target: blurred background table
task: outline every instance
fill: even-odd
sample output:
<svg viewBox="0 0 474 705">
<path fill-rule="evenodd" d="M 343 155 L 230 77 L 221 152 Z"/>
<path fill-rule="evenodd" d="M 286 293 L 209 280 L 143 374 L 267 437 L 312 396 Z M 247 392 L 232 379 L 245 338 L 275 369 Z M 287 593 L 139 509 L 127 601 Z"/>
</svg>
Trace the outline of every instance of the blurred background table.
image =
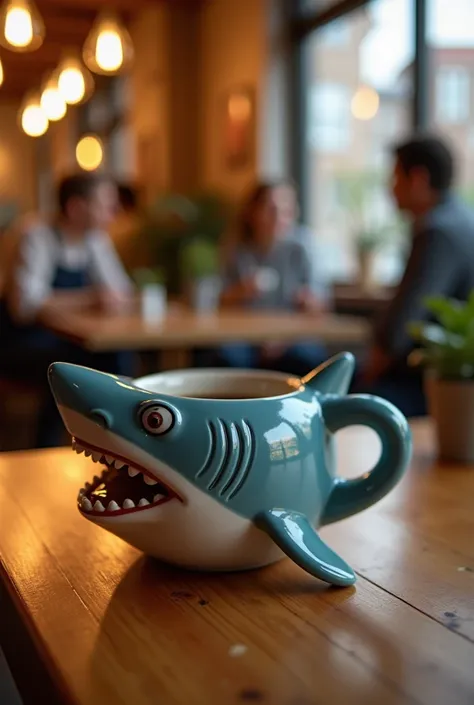
<svg viewBox="0 0 474 705">
<path fill-rule="evenodd" d="M 431 427 L 426 421 L 414 424 L 415 455 L 409 471 L 394 491 L 371 509 L 323 530 L 324 537 L 359 573 L 355 588 L 335 589 L 318 582 L 287 559 L 266 569 L 236 574 L 195 574 L 168 567 L 146 558 L 117 538 L 83 519 L 75 508 L 77 490 L 94 471 L 89 461 L 67 449 L 0 454 L 0 641 L 27 705 L 70 703 L 76 705 L 193 705 L 199 703 L 214 705 L 255 702 L 277 705 L 331 705 L 348 702 L 352 705 L 471 705 L 474 701 L 474 517 L 471 506 L 474 493 L 474 466 L 443 466 L 436 461 Z M 352 427 L 338 434 L 339 468 L 347 476 L 359 475 L 375 460 L 379 447 L 372 432 Z"/>
<path fill-rule="evenodd" d="M 60 335 L 76 342 L 92 351 L 107 351 L 120 349 L 139 350 L 159 350 L 161 358 L 161 368 L 187 367 L 190 363 L 190 351 L 194 348 L 210 347 L 236 341 L 258 344 L 276 341 L 280 343 L 292 343 L 304 340 L 318 340 L 338 348 L 348 345 L 352 348 L 365 343 L 370 335 L 367 321 L 355 317 L 332 314 L 313 316 L 307 314 L 272 312 L 253 312 L 238 310 L 221 310 L 214 314 L 197 314 L 183 306 L 171 305 L 167 314 L 161 321 L 146 321 L 138 311 L 130 314 L 116 315 L 80 312 L 67 314 L 56 312 L 43 319 L 43 324 Z"/>
<path fill-rule="evenodd" d="M 372 318 L 378 314 L 391 299 L 394 295 L 396 288 L 389 286 L 375 286 L 368 290 L 356 284 L 348 284 L 336 283 L 333 287 L 333 303 L 336 313 L 344 315 L 362 316 L 368 318 Z"/>
</svg>

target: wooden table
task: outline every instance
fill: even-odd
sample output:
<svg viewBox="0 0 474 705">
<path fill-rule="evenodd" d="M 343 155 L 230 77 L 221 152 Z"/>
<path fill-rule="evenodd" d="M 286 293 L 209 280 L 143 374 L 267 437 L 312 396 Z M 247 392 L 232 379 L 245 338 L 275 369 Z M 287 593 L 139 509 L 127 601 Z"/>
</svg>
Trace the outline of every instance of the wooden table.
<svg viewBox="0 0 474 705">
<path fill-rule="evenodd" d="M 329 344 L 350 345 L 368 341 L 369 329 L 367 322 L 356 318 L 328 314 L 320 317 L 301 314 L 274 312 L 263 313 L 229 310 L 223 310 L 213 315 L 198 315 L 178 305 L 170 307 L 168 315 L 158 322 L 146 322 L 138 312 L 130 315 L 106 315 L 98 313 L 53 313 L 44 319 L 42 323 L 62 336 L 74 341 L 92 351 L 107 351 L 121 349 L 149 350 L 156 349 L 165 352 L 163 367 L 189 366 L 188 351 L 193 348 L 218 346 L 224 343 L 240 341 L 257 344 L 275 340 L 282 343 L 292 343 L 304 340 L 321 340 Z"/>
<path fill-rule="evenodd" d="M 230 705 L 241 703 L 267 703 L 273 705 L 472 705 L 474 697 L 474 468 L 436 464 L 430 427 L 424 423 L 414 426 L 416 454 L 407 476 L 393 492 L 373 508 L 323 531 L 327 540 L 357 569 L 358 581 L 353 589 L 330 589 L 287 560 L 269 568 L 240 574 L 193 574 L 166 567 L 144 557 L 118 539 L 83 519 L 74 507 L 77 490 L 92 471 L 88 460 L 65 449 L 0 455 L 0 585 L 2 589 L 0 633 L 2 644 L 27 704 L 122 705 Z M 350 476 L 362 472 L 375 458 L 378 448 L 371 434 L 354 428 L 340 433 L 340 465 Z"/>
</svg>

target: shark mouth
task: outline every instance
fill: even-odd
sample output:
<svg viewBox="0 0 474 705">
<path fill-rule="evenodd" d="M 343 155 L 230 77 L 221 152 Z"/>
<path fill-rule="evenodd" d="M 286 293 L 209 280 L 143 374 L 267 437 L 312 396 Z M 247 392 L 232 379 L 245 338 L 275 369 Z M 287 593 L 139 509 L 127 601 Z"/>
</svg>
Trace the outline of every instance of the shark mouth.
<svg viewBox="0 0 474 705">
<path fill-rule="evenodd" d="M 100 475 L 97 475 L 80 490 L 77 499 L 79 510 L 84 514 L 105 517 L 114 517 L 146 510 L 166 503 L 176 499 L 183 501 L 174 491 L 147 471 L 126 458 L 113 455 L 108 451 L 88 444 L 79 439 L 72 438 L 72 448 L 79 454 L 84 454 L 92 459 L 93 463 L 100 463 L 107 466 Z"/>
</svg>

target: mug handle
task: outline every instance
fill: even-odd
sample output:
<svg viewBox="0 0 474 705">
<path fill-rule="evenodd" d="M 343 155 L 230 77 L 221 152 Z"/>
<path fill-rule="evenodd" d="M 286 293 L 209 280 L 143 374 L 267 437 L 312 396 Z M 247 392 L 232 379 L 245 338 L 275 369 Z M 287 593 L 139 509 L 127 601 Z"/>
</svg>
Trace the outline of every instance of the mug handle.
<svg viewBox="0 0 474 705">
<path fill-rule="evenodd" d="M 351 425 L 364 425 L 374 430 L 380 438 L 382 446 L 380 458 L 373 469 L 356 479 L 337 478 L 321 520 L 322 525 L 338 521 L 363 510 L 380 500 L 396 485 L 402 476 L 411 458 L 412 450 L 412 437 L 410 428 L 406 419 L 396 407 L 379 397 L 361 394 L 337 397 L 333 396 L 321 399 L 324 418 L 329 431 L 334 432 Z"/>
</svg>

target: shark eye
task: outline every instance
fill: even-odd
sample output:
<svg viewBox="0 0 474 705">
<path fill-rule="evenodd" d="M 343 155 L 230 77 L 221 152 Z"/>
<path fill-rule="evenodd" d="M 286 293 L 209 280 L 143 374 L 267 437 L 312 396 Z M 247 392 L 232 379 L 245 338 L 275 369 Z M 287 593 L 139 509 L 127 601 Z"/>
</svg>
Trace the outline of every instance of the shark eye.
<svg viewBox="0 0 474 705">
<path fill-rule="evenodd" d="M 160 435 L 169 431 L 174 423 L 174 417 L 171 411 L 166 407 L 159 405 L 151 405 L 144 409 L 141 415 L 141 421 L 144 428 L 148 433 L 155 435 Z"/>
</svg>

